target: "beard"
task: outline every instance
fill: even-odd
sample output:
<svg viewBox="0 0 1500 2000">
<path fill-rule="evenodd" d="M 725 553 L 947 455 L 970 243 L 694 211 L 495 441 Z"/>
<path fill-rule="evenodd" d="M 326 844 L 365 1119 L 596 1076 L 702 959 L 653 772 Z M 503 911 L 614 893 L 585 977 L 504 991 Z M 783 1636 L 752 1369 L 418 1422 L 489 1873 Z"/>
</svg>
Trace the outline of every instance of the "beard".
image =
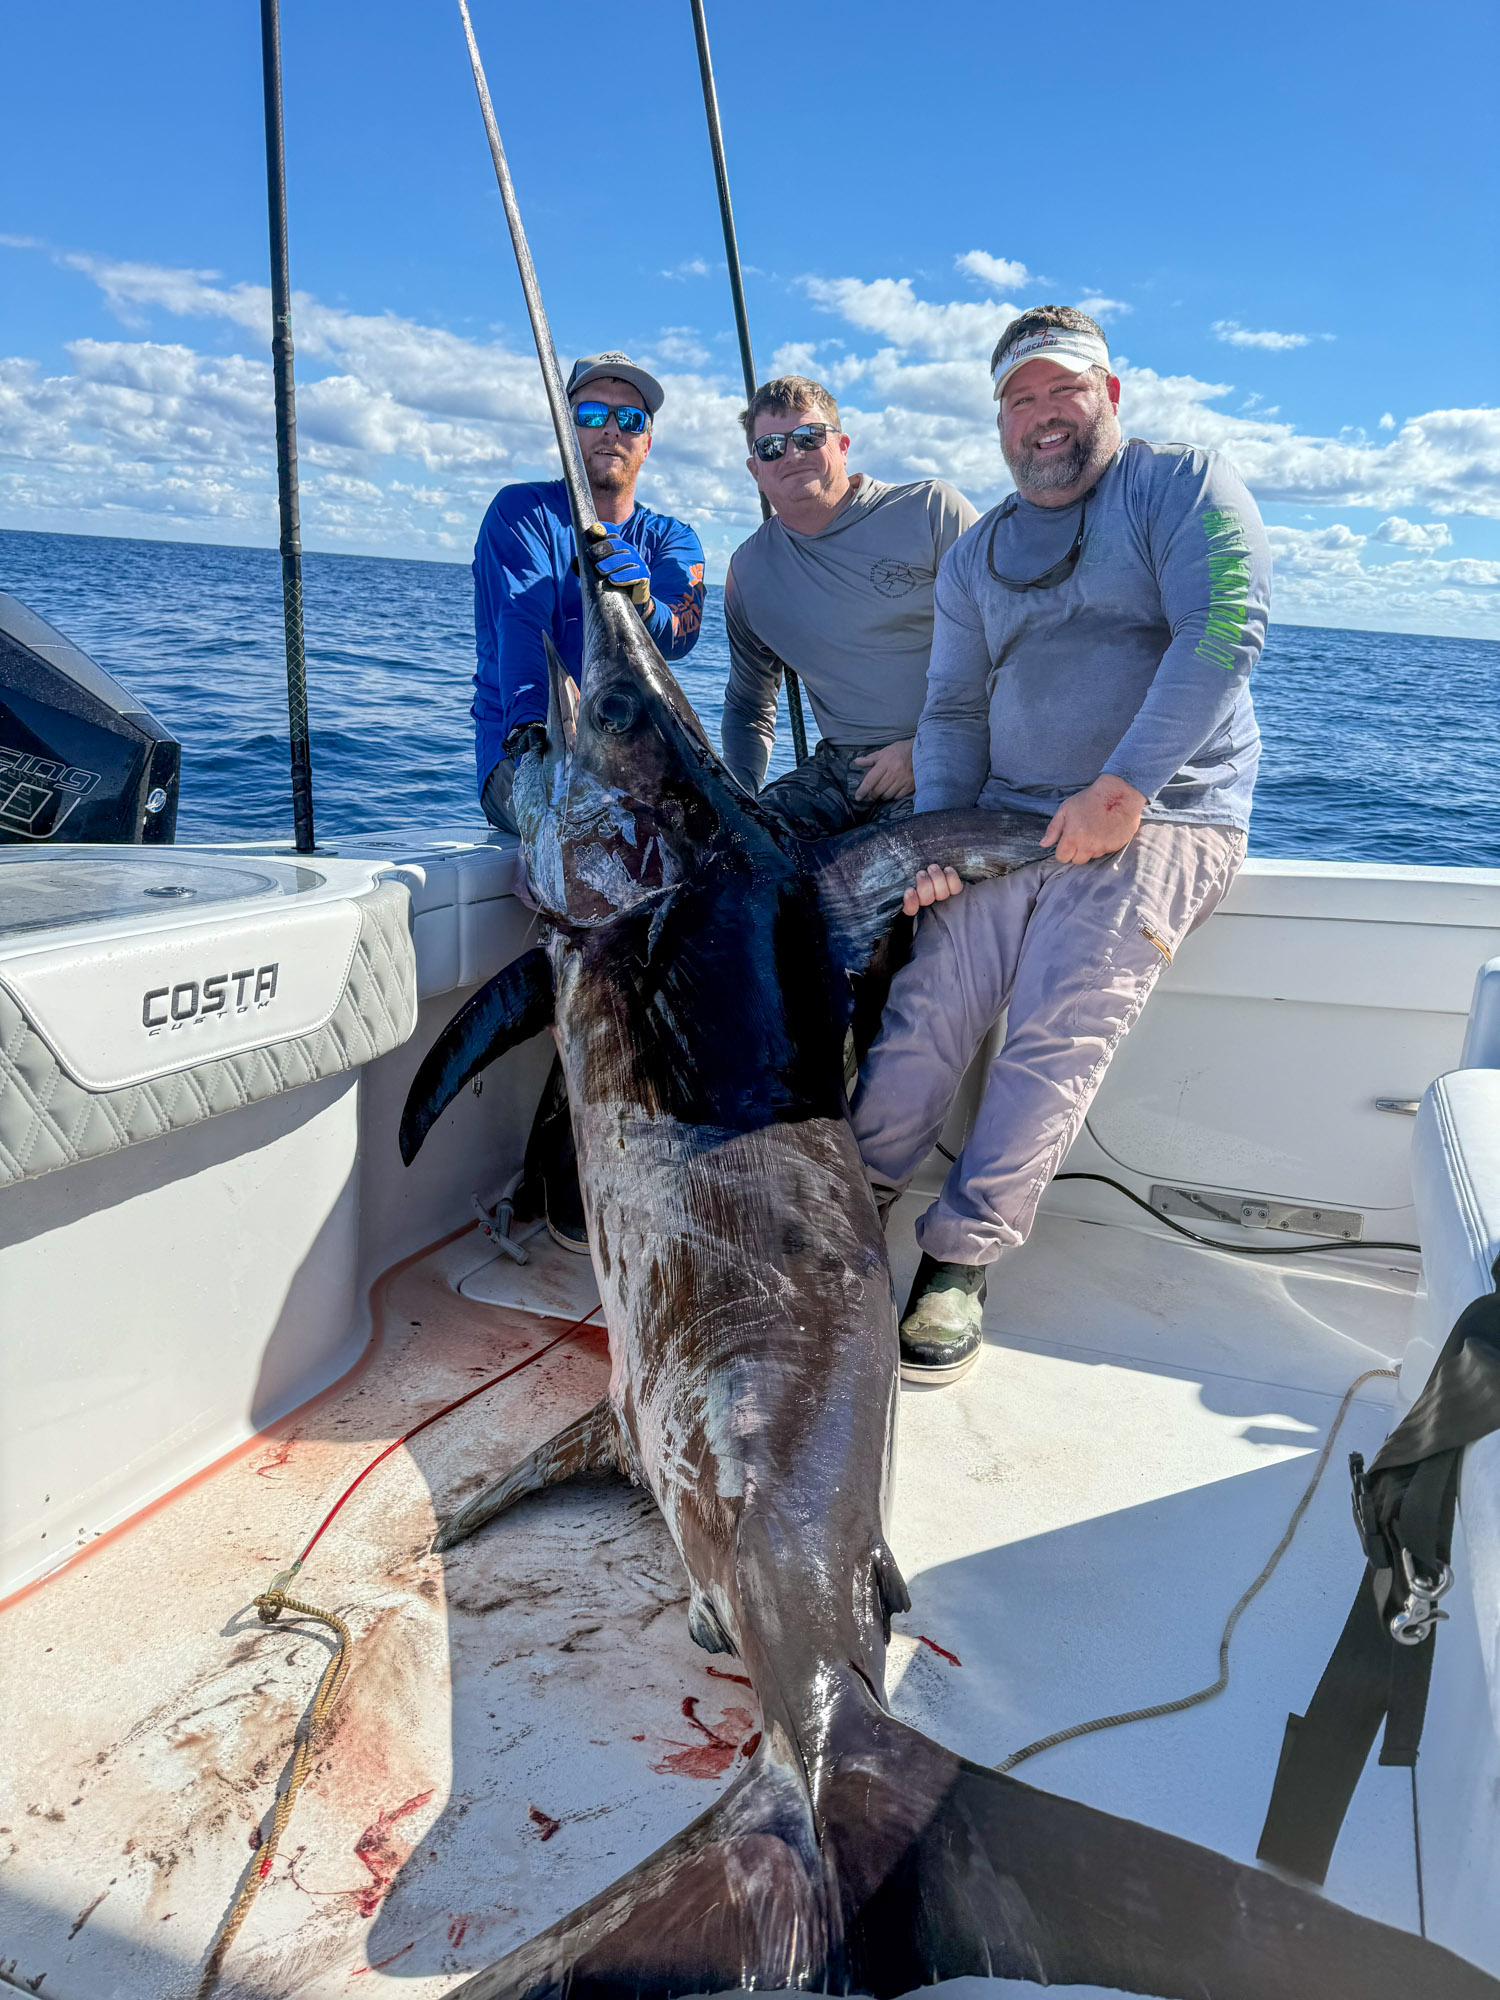
<svg viewBox="0 0 1500 2000">
<path fill-rule="evenodd" d="M 1087 420 L 1079 424 L 1054 420 L 1033 426 L 1021 439 L 1013 451 L 1002 444 L 1003 455 L 1018 489 L 1024 494 L 1067 489 L 1080 481 L 1098 455 L 1112 411 L 1108 402 L 1101 399 L 1102 407 L 1095 409 Z M 1072 430 L 1073 437 L 1065 450 L 1043 456 L 1036 448 L 1038 439 L 1060 429 Z"/>
<path fill-rule="evenodd" d="M 605 454 L 588 458 L 586 468 L 590 485 L 601 492 L 618 492 L 630 485 L 636 477 L 637 467 L 633 457 Z"/>
</svg>

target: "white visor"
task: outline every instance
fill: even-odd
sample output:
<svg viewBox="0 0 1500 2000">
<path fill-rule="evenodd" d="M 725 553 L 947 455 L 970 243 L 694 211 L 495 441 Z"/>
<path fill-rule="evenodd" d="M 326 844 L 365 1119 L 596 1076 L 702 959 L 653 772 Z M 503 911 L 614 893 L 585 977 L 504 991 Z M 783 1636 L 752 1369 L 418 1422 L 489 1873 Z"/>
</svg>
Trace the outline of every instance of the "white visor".
<svg viewBox="0 0 1500 2000">
<path fill-rule="evenodd" d="M 994 399 L 999 401 L 1005 380 L 1020 367 L 1033 360 L 1046 360 L 1077 375 L 1096 367 L 1108 368 L 1110 359 L 1106 342 L 1099 336 L 1081 330 L 1047 327 L 1020 340 L 1004 350 L 993 368 Z"/>
</svg>

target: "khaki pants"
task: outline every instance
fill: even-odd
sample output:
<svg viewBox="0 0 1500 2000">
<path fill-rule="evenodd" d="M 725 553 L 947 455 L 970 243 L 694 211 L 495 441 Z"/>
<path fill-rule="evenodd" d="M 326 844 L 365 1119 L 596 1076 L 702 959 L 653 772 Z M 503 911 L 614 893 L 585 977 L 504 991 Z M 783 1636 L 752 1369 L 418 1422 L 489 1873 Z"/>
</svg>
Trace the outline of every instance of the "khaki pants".
<svg viewBox="0 0 1500 2000">
<path fill-rule="evenodd" d="M 984 1265 L 1027 1238 L 1042 1193 L 1075 1137 L 1112 1056 L 1183 938 L 1217 907 L 1243 859 L 1247 836 L 1236 828 L 1147 822 L 1119 854 L 1069 866 L 1049 857 L 922 912 L 911 960 L 895 977 L 879 1034 L 865 1062 L 852 1111 L 855 1134 L 877 1200 L 902 1189 L 936 1142 L 964 1072 L 1002 1009 L 1009 1007 L 1005 1040 L 990 1066 L 974 1128 L 939 1197 L 916 1225 L 920 1247 L 937 1261 Z"/>
</svg>

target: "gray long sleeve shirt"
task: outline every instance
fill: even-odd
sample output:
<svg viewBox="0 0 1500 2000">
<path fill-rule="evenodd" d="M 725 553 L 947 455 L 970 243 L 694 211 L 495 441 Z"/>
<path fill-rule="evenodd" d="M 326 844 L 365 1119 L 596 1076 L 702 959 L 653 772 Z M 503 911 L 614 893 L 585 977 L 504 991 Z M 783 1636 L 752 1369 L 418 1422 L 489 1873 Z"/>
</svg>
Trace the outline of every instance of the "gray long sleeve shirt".
<svg viewBox="0 0 1500 2000">
<path fill-rule="evenodd" d="M 785 662 L 803 679 L 820 735 L 838 745 L 876 747 L 912 738 L 922 709 L 933 626 L 933 589 L 939 561 L 977 516 L 971 504 L 951 486 L 931 479 L 891 487 L 862 474 L 847 505 L 815 535 L 790 530 L 775 516 L 735 551 L 725 582 L 725 618 L 732 662 L 724 700 L 722 743 L 725 761 L 738 781 L 754 792 L 764 779 L 775 734 L 776 702 Z"/>
<path fill-rule="evenodd" d="M 1196 447 L 1125 443 L 1087 500 L 1083 546 L 1073 575 L 1053 588 L 1015 592 L 996 579 L 1031 580 L 1065 557 L 1079 529 L 1080 508 L 1045 509 L 1016 497 L 985 515 L 952 548 L 939 569 L 928 689 L 914 751 L 917 811 L 975 804 L 1048 814 L 1104 773 L 1118 775 L 1147 796 L 1145 818 L 1247 827 L 1260 742 L 1247 682 L 1264 640 L 1269 607 L 1270 552 L 1254 501 L 1230 464 Z"/>
</svg>

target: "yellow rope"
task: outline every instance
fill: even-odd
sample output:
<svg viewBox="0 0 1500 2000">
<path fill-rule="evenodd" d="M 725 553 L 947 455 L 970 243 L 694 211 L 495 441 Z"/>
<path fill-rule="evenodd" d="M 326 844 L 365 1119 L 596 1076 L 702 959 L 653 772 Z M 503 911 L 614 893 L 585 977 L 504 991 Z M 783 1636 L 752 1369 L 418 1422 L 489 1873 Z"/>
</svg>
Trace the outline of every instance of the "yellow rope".
<svg viewBox="0 0 1500 2000">
<path fill-rule="evenodd" d="M 338 1647 L 325 1669 L 298 1737 L 285 1790 L 277 1797 L 270 1833 L 253 1859 L 235 1901 L 213 1944 L 198 1989 L 197 2000 L 207 2000 L 219 1980 L 224 1960 L 273 1864 L 279 1843 L 340 1694 L 348 1669 L 351 1640 L 348 1628 L 338 1616 L 287 1596 L 281 1586 L 295 1572 L 288 1572 L 254 1603 L 262 1622 L 270 1625 L 285 1611 L 316 1619 L 331 1628 L 338 1636 Z"/>
</svg>

